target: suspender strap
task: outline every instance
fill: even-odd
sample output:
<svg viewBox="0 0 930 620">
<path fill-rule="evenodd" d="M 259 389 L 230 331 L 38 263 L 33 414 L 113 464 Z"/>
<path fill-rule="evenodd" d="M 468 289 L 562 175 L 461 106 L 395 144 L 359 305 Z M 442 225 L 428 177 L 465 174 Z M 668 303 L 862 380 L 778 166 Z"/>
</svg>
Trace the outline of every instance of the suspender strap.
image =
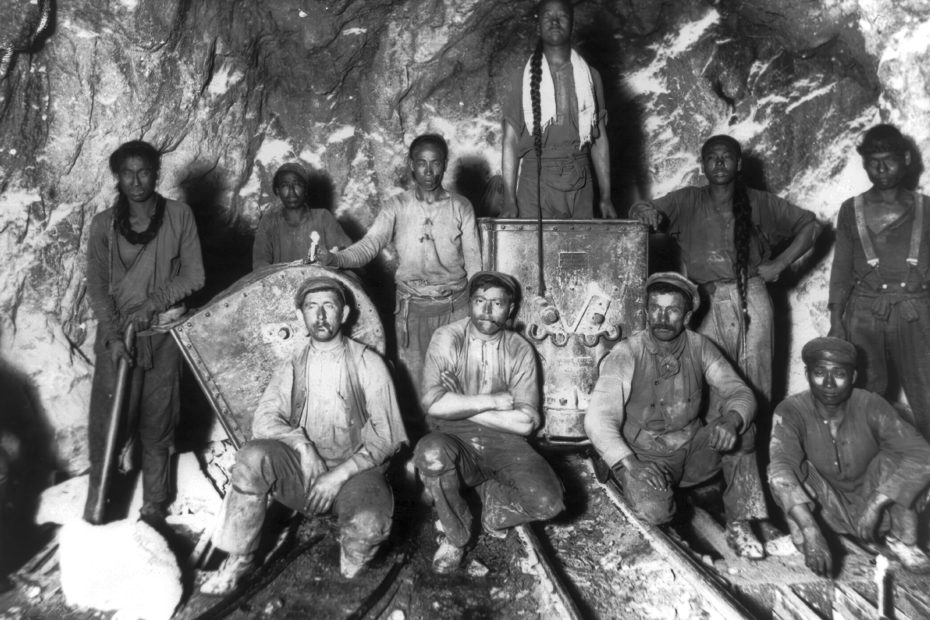
<svg viewBox="0 0 930 620">
<path fill-rule="evenodd" d="M 924 211 L 925 211 L 923 198 L 921 193 L 914 191 L 914 217 L 912 227 L 909 252 L 906 260 L 909 266 L 916 268 L 918 264 L 921 240 L 923 231 Z"/>
<path fill-rule="evenodd" d="M 854 206 L 855 218 L 859 236 L 866 260 L 869 266 L 874 269 L 878 266 L 879 260 L 875 251 L 867 225 L 865 221 L 864 210 L 864 199 L 862 193 L 854 198 Z"/>
</svg>

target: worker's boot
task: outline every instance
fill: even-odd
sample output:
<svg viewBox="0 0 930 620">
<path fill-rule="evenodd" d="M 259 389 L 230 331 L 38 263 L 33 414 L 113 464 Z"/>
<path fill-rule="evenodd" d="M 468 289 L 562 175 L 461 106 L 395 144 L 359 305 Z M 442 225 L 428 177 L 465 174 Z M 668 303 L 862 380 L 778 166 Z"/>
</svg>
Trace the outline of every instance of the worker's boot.
<svg viewBox="0 0 930 620">
<path fill-rule="evenodd" d="M 200 590 L 203 594 L 212 595 L 224 595 L 233 591 L 238 585 L 242 578 L 254 568 L 253 554 L 229 554 L 217 571 L 213 572 L 207 580 L 201 585 Z"/>
<path fill-rule="evenodd" d="M 432 569 L 435 573 L 442 574 L 449 574 L 455 571 L 461 563 L 464 553 L 464 548 L 454 546 L 445 536 L 441 536 L 439 546 L 432 560 Z"/>
<path fill-rule="evenodd" d="M 918 574 L 930 574 L 930 557 L 917 545 L 917 513 L 913 510 L 908 510 L 896 504 L 891 508 L 892 520 L 892 532 L 886 536 L 885 542 L 888 548 L 907 571 Z"/>
<path fill-rule="evenodd" d="M 752 560 L 761 560 L 766 556 L 762 545 L 752 530 L 748 521 L 741 520 L 728 523 L 726 529 L 726 541 L 730 546 L 739 556 Z"/>
</svg>

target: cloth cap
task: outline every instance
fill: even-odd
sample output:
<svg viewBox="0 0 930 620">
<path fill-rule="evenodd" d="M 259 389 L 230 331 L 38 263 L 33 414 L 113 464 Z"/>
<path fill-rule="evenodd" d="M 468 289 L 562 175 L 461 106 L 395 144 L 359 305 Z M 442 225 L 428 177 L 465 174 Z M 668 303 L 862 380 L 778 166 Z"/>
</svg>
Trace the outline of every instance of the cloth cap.
<svg viewBox="0 0 930 620">
<path fill-rule="evenodd" d="M 697 286 L 684 276 L 676 272 L 658 272 L 649 276 L 646 282 L 646 287 L 647 293 L 650 286 L 654 284 L 661 283 L 667 284 L 676 288 L 691 299 L 692 306 L 691 311 L 697 311 L 700 306 L 700 297 Z"/>
<path fill-rule="evenodd" d="M 469 297 L 473 294 L 479 281 L 482 286 L 492 285 L 501 287 L 508 291 L 515 302 L 520 296 L 520 286 L 516 279 L 510 275 L 499 271 L 479 271 L 472 276 L 469 281 Z"/>
<path fill-rule="evenodd" d="M 296 308 L 301 309 L 306 296 L 311 292 L 323 290 L 330 290 L 334 291 L 341 297 L 343 304 L 348 305 L 350 296 L 347 288 L 341 282 L 334 278 L 327 276 L 311 276 L 302 282 L 298 289 L 294 299 Z"/>
<path fill-rule="evenodd" d="M 310 177 L 308 171 L 298 163 L 289 162 L 280 166 L 275 172 L 273 180 L 273 185 L 276 187 L 282 175 L 289 172 L 297 175 L 302 180 L 305 185 L 308 185 Z"/>
<path fill-rule="evenodd" d="M 834 337 L 818 337 L 805 344 L 801 353 L 802 360 L 807 365 L 811 365 L 817 361 L 827 361 L 850 366 L 856 368 L 857 354 L 855 346 L 850 342 Z"/>
</svg>

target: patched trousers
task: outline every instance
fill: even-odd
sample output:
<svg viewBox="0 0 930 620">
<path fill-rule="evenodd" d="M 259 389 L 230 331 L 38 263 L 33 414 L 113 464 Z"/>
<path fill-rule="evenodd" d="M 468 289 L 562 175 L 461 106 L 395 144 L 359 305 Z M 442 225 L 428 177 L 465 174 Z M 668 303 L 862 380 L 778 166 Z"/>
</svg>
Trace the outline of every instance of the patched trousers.
<svg viewBox="0 0 930 620">
<path fill-rule="evenodd" d="M 142 470 L 143 498 L 145 505 L 164 507 L 170 498 L 170 456 L 173 449 L 174 433 L 180 410 L 180 353 L 169 334 L 158 334 L 144 337 L 148 344 L 137 342 L 137 348 L 151 347 L 151 368 L 143 368 L 140 363 L 131 368 L 127 385 L 128 398 L 122 413 L 121 435 L 124 439 L 128 430 L 126 420 L 135 419 L 142 450 Z M 106 445 L 106 439 L 118 371 L 99 335 L 95 347 L 96 357 L 88 423 L 90 474 L 88 495 L 83 518 L 91 521 L 98 495 Z M 118 442 L 116 450 L 122 445 Z"/>
<path fill-rule="evenodd" d="M 930 296 L 915 296 L 908 302 L 915 315 L 913 320 L 907 320 L 903 315 L 901 303 L 892 305 L 886 318 L 877 317 L 872 309 L 876 298 L 853 294 L 850 298 L 844 314 L 844 321 L 849 339 L 859 350 L 858 366 L 860 383 L 865 389 L 885 396 L 888 388 L 890 372 L 896 372 L 914 416 L 914 424 L 926 439 L 930 440 Z"/>
<path fill-rule="evenodd" d="M 414 462 L 434 502 L 434 506 L 446 536 L 453 545 L 463 548 L 471 538 L 472 514 L 462 493 L 463 487 L 476 487 L 482 500 L 482 522 L 488 528 L 495 530 L 507 528 L 532 521 L 552 518 L 564 509 L 562 485 L 555 473 L 543 457 L 532 448 L 523 437 L 513 434 L 487 430 L 480 430 L 473 433 L 455 433 L 431 432 L 418 442 L 415 449 Z"/>
<path fill-rule="evenodd" d="M 668 482 L 664 488 L 657 489 L 630 476 L 626 468 L 620 469 L 619 474 L 624 494 L 635 512 L 645 521 L 652 524 L 662 524 L 672 520 L 676 511 L 674 493 L 676 488 L 695 486 L 708 480 L 722 470 L 725 486 L 723 501 L 727 522 L 768 518 L 754 445 L 756 428 L 752 425 L 740 436 L 734 450 L 722 454 L 710 447 L 711 426 L 702 426 L 688 443 L 673 451 L 664 451 L 657 442 L 649 442 L 642 432 L 637 438 L 637 444 L 631 446 L 640 461 L 656 463 L 666 474 Z"/>
<path fill-rule="evenodd" d="M 249 441 L 239 451 L 231 473 L 231 484 L 223 504 L 220 526 L 213 536 L 213 544 L 218 548 L 233 554 L 251 553 L 256 550 L 270 497 L 290 508 L 305 513 L 309 486 L 302 469 L 297 451 L 280 441 L 267 439 Z M 374 556 L 381 543 L 387 539 L 390 533 L 394 505 L 392 492 L 379 468 L 364 471 L 350 478 L 336 495 L 332 510 L 336 516 L 340 534 L 340 543 L 347 558 L 358 564 L 366 563 Z"/>
</svg>

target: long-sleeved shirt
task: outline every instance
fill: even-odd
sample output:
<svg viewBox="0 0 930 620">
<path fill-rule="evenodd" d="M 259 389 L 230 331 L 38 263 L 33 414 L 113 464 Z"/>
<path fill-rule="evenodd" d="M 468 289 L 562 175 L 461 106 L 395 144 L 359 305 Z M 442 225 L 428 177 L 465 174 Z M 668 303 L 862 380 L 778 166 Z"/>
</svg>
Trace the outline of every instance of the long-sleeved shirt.
<svg viewBox="0 0 930 620">
<path fill-rule="evenodd" d="M 401 417 L 394 386 L 384 362 L 377 353 L 350 338 L 342 337 L 343 345 L 336 350 L 319 350 L 311 344 L 275 370 L 259 402 L 252 420 L 252 437 L 256 439 L 276 439 L 294 448 L 311 442 L 330 468 L 352 458 L 362 470 L 382 465 L 407 439 Z M 295 378 L 305 384 L 295 386 Z"/>
<path fill-rule="evenodd" d="M 95 216 L 91 223 L 88 241 L 86 279 L 88 296 L 105 343 L 121 339 L 120 326 L 126 314 L 150 298 L 160 313 L 204 286 L 204 273 L 200 243 L 193 215 L 187 204 L 167 199 L 163 221 L 155 238 L 141 247 L 128 242 L 114 227 L 115 209 L 111 208 Z"/>
<path fill-rule="evenodd" d="M 490 339 L 485 340 L 477 335 L 470 319 L 466 318 L 438 328 L 435 332 L 428 348 L 424 367 L 421 402 L 425 412 L 448 391 L 442 384 L 441 373 L 447 370 L 454 373 L 466 395 L 486 394 L 509 392 L 513 397 L 514 409 L 526 410 L 537 418 L 539 403 L 539 387 L 535 354 L 531 345 L 517 333 L 504 329 Z M 436 420 L 436 427 L 444 432 L 474 432 L 480 425 L 466 418 L 458 420 Z"/>
<path fill-rule="evenodd" d="M 710 339 L 687 329 L 680 335 L 671 352 L 665 354 L 647 329 L 616 345 L 602 363 L 599 378 L 592 393 L 585 419 L 586 433 L 606 463 L 613 466 L 631 454 L 636 454 L 630 444 L 642 430 L 663 437 L 663 444 L 671 451 L 687 443 L 696 431 L 700 422 L 703 388 L 705 383 L 718 392 L 723 402 L 722 413 L 734 411 L 740 415 L 742 422 L 741 430 L 746 429 L 755 416 L 755 397 Z"/>
<path fill-rule="evenodd" d="M 736 252 L 734 238 L 734 218 L 731 208 L 717 210 L 708 186 L 682 188 L 652 201 L 652 205 L 668 219 L 668 232 L 677 240 L 690 280 L 700 283 L 735 279 Z M 750 238 L 749 277 L 757 275 L 759 265 L 770 257 L 771 248 L 795 236 L 806 226 L 815 220 L 814 215 L 771 193 L 747 188 L 752 211 L 751 217 L 754 231 Z M 631 217 L 636 217 L 639 207 L 635 204 L 631 211 Z"/>
<path fill-rule="evenodd" d="M 315 231 L 320 235 L 319 245 L 328 249 L 335 247 L 345 248 L 352 242 L 330 211 L 320 208 L 307 209 L 306 218 L 296 226 L 292 226 L 285 220 L 283 208 L 277 205 L 263 214 L 256 230 L 253 248 L 253 269 L 270 264 L 288 262 L 306 258 L 312 242 L 311 233 Z"/>
<path fill-rule="evenodd" d="M 921 237 L 918 265 L 912 270 L 906 262 L 911 244 L 911 234 L 914 221 L 914 210 L 913 206 L 893 222 L 879 231 L 869 231 L 873 247 L 879 260 L 879 270 L 874 270 L 867 264 L 855 219 L 854 198 L 844 202 L 837 216 L 836 239 L 830 279 L 829 304 L 844 305 L 857 282 L 869 292 L 880 292 L 881 285 L 885 283 L 897 285 L 902 282 L 918 284 L 930 281 L 930 200 L 924 196 L 925 220 Z M 891 292 L 902 293 L 906 289 L 894 288 Z"/>
<path fill-rule="evenodd" d="M 377 254 L 393 241 L 399 258 L 395 280 L 424 296 L 440 296 L 463 289 L 469 277 L 481 269 L 481 256 L 473 207 L 465 197 L 449 192 L 449 198 L 431 203 L 418 200 L 414 190 L 409 190 L 389 200 L 377 215 L 373 224 L 361 240 L 334 255 L 336 265 L 343 268 L 361 267 L 375 258 Z"/>
<path fill-rule="evenodd" d="M 807 462 L 837 491 L 845 495 L 858 493 L 870 464 L 881 452 L 890 453 L 898 464 L 897 470 L 887 476 L 876 490 L 903 505 L 909 506 L 920 491 L 930 483 L 930 444 L 879 395 L 854 388 L 836 429 L 836 438 L 831 433 L 829 421 L 817 412 L 815 400 L 810 390 L 791 396 L 780 403 L 774 413 L 770 448 L 769 481 L 783 508 L 788 512 L 794 505 L 810 500 L 796 474 L 802 462 Z"/>
</svg>

